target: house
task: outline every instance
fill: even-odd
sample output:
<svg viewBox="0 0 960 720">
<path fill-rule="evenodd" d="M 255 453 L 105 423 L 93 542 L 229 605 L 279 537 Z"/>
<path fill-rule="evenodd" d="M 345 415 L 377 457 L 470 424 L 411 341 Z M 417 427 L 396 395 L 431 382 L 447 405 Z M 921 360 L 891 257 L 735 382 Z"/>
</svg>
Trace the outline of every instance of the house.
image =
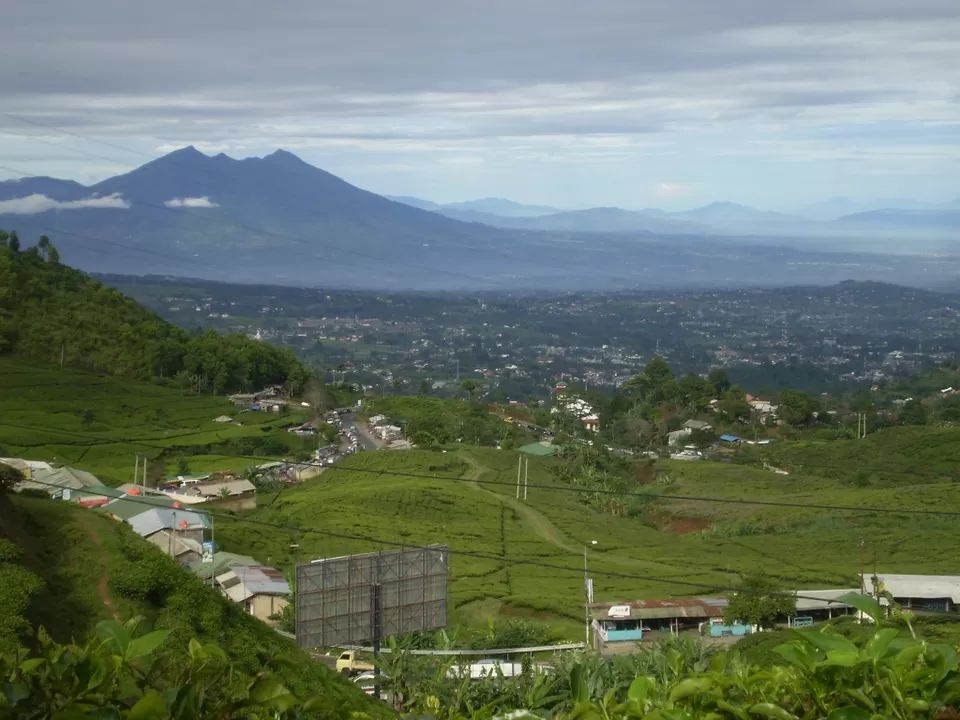
<svg viewBox="0 0 960 720">
<path fill-rule="evenodd" d="M 600 423 L 598 415 L 591 414 L 581 418 L 581 421 L 588 431 L 595 433 L 599 432 L 599 427 Z"/>
<path fill-rule="evenodd" d="M 202 558 L 202 547 L 205 531 L 211 528 L 210 522 L 205 515 L 177 508 L 152 508 L 128 519 L 127 522 L 136 533 L 169 555 L 175 558 L 184 566 Z"/>
<path fill-rule="evenodd" d="M 20 461 L 22 466 L 18 467 L 16 463 L 7 463 L 28 474 L 28 478 L 17 485 L 16 490 L 34 489 L 46 491 L 53 499 L 70 500 L 76 492 L 94 488 L 104 487 L 103 483 L 91 473 L 66 466 L 57 468 L 50 466 L 45 463 L 34 463 L 30 461 Z"/>
<path fill-rule="evenodd" d="M 227 597 L 243 606 L 245 611 L 251 615 L 265 621 L 288 605 L 291 592 L 289 584 L 275 568 L 259 565 L 234 565 L 215 577 L 216 584 Z"/>
<path fill-rule="evenodd" d="M 742 442 L 742 438 L 733 435 L 727 434 L 723 434 L 725 435 L 721 435 L 719 439 L 724 442 L 736 443 Z"/>
<path fill-rule="evenodd" d="M 239 497 L 255 493 L 257 488 L 251 481 L 244 479 L 235 479 L 216 482 L 210 482 L 193 485 L 183 489 L 180 493 L 208 499 L 213 499 L 229 497 Z"/>
<path fill-rule="evenodd" d="M 222 423 L 228 423 L 233 422 L 233 418 L 229 416 L 225 415 L 221 415 L 214 419 L 213 422 Z"/>
<path fill-rule="evenodd" d="M 705 432 L 713 430 L 713 426 L 709 422 L 692 419 L 685 422 L 684 421 L 683 428 L 690 431 L 700 431 Z"/>
<path fill-rule="evenodd" d="M 221 575 L 233 566 L 239 565 L 255 566 L 259 564 L 253 557 L 220 551 L 213 553 L 211 562 L 204 562 L 202 558 L 196 560 L 190 563 L 188 568 L 192 573 L 208 582 L 213 581 L 217 575 Z"/>
<path fill-rule="evenodd" d="M 164 495 L 149 494 L 142 489 L 135 487 L 117 497 L 111 498 L 108 502 L 99 506 L 98 510 L 118 521 L 125 522 L 142 513 L 151 506 L 162 508 L 180 507 L 180 503 Z M 107 495 L 108 488 L 97 489 L 97 495 Z"/>
<path fill-rule="evenodd" d="M 877 574 L 881 591 L 886 591 L 905 609 L 927 612 L 951 612 L 960 609 L 960 576 L 907 575 L 903 574 Z M 871 574 L 862 574 L 862 583 L 868 594 L 875 591 Z"/>
<path fill-rule="evenodd" d="M 725 598 L 707 598 L 679 598 L 590 604 L 589 609 L 596 647 L 601 648 L 610 643 L 635 643 L 647 639 L 659 639 L 665 634 L 678 634 L 682 633 L 701 634 L 712 621 L 721 621 L 728 602 Z M 731 635 L 743 635 L 751 632 L 747 626 L 735 625 L 728 628 L 713 622 L 717 627 L 727 629 Z M 710 626 L 710 636 L 723 636 L 723 630 L 714 631 Z"/>
<path fill-rule="evenodd" d="M 855 606 L 842 602 L 838 602 L 839 598 L 851 593 L 860 593 L 859 589 L 832 589 L 828 590 L 802 590 L 796 591 L 797 598 L 795 614 L 779 620 L 789 627 L 809 627 L 818 622 L 826 621 L 839 616 L 857 614 Z"/>
<path fill-rule="evenodd" d="M 678 445 L 686 438 L 692 434 L 692 430 L 688 428 L 684 428 L 679 430 L 669 432 L 667 435 L 669 445 Z"/>
</svg>

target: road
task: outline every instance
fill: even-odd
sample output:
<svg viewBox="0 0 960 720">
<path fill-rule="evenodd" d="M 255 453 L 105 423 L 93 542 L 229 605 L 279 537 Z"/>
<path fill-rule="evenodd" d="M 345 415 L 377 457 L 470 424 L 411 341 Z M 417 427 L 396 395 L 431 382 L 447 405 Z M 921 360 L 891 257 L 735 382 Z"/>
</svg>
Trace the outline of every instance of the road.
<svg viewBox="0 0 960 720">
<path fill-rule="evenodd" d="M 345 426 L 350 426 L 356 429 L 358 441 L 364 451 L 369 451 L 379 450 L 380 446 L 378 443 L 362 424 L 356 423 L 356 416 L 353 411 L 344 415 L 342 421 Z"/>
</svg>

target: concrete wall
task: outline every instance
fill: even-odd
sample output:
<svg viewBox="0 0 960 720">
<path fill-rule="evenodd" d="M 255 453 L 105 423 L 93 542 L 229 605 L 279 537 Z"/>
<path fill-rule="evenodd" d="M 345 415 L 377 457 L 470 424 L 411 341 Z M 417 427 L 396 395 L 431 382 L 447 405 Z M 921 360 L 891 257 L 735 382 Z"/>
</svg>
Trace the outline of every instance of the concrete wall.
<svg viewBox="0 0 960 720">
<path fill-rule="evenodd" d="M 224 499 L 211 500 L 204 504 L 212 508 L 237 511 L 253 510 L 257 507 L 257 494 L 250 494 L 250 495 Z"/>
<path fill-rule="evenodd" d="M 271 595 L 255 595 L 247 600 L 245 604 L 245 608 L 248 613 L 259 619 L 266 621 L 273 615 L 279 612 L 289 604 L 287 598 L 281 596 Z"/>
</svg>

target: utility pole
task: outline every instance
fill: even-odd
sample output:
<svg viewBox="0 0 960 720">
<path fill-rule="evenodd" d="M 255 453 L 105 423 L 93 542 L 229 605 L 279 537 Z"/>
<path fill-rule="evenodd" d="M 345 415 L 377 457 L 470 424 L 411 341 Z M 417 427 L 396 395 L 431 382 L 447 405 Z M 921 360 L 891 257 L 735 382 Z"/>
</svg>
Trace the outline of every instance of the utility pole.
<svg viewBox="0 0 960 720">
<path fill-rule="evenodd" d="M 526 502 L 528 495 L 528 475 L 529 463 L 528 458 L 524 458 L 524 494 L 523 498 Z"/>
<path fill-rule="evenodd" d="M 382 556 L 378 553 L 377 560 L 377 573 L 376 580 L 371 587 L 371 624 L 374 658 L 374 696 L 378 701 L 380 698 L 380 669 L 382 622 L 381 613 L 381 566 Z"/>
<path fill-rule="evenodd" d="M 135 469 L 133 477 L 133 482 L 135 486 L 138 483 L 139 475 L 139 466 L 140 456 L 138 452 L 135 456 Z"/>
<path fill-rule="evenodd" d="M 518 458 L 517 480 L 516 487 L 516 499 L 520 499 L 520 489 L 521 473 L 522 459 L 519 455 Z"/>
<path fill-rule="evenodd" d="M 590 582 L 588 576 L 588 557 L 587 553 L 588 547 L 587 543 L 584 543 L 584 574 L 585 616 L 585 650 L 590 648 L 590 614 L 589 610 L 590 600 Z M 598 542 L 594 540 L 590 543 L 595 546 Z"/>
</svg>

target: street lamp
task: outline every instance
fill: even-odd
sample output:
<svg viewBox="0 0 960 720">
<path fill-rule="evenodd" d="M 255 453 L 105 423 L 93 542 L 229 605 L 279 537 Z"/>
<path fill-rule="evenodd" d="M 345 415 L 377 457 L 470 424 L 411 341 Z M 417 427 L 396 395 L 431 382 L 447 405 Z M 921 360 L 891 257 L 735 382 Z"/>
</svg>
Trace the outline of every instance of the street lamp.
<svg viewBox="0 0 960 720">
<path fill-rule="evenodd" d="M 588 544 L 584 542 L 584 582 L 585 604 L 585 649 L 590 647 L 590 615 L 589 610 L 590 598 L 588 572 Z M 597 545 L 597 540 L 590 540 L 590 545 Z"/>
</svg>

